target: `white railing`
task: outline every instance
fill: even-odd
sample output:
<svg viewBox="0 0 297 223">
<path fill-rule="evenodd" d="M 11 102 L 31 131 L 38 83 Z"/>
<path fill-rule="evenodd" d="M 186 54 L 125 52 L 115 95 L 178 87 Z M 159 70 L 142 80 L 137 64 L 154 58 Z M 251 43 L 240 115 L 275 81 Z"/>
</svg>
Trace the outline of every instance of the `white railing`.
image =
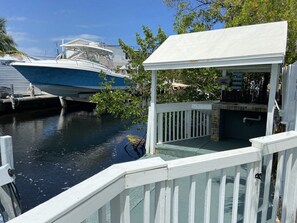
<svg viewBox="0 0 297 223">
<path fill-rule="evenodd" d="M 98 174 L 75 186 L 48 201 L 10 221 L 10 223 L 37 222 L 110 222 L 114 223 L 123 222 L 128 223 L 132 221 L 137 222 L 202 222 L 206 223 L 213 222 L 230 222 L 234 223 L 242 220 L 244 223 L 267 222 L 275 222 L 279 206 L 281 210 L 281 222 L 295 222 L 296 217 L 297 199 L 297 132 L 293 131 L 270 136 L 252 139 L 252 146 L 244 148 L 180 159 L 165 162 L 159 158 L 154 158 L 114 165 Z M 262 170 L 262 158 L 268 159 L 268 165 Z M 131 201 L 135 198 L 136 193 L 139 200 L 133 206 Z M 273 164 L 273 159 L 278 160 L 276 169 Z M 276 173 L 274 178 L 271 173 Z"/>
<path fill-rule="evenodd" d="M 14 176 L 13 176 L 9 174 L 10 170 L 12 170 L 14 166 L 13 157 L 12 144 L 12 140 L 11 136 L 1 136 L 0 139 L 0 153 L 1 157 L 0 174 L 0 187 L 5 185 L 14 181 Z"/>
<path fill-rule="evenodd" d="M 211 106 L 211 102 L 191 102 L 189 103 L 158 104 L 156 107 L 157 119 L 157 143 L 160 143 L 176 141 L 187 139 L 200 137 L 210 135 L 210 124 Z"/>
<path fill-rule="evenodd" d="M 154 114 L 151 108 L 149 110 L 146 143 L 147 141 L 146 147 L 147 153 L 154 153 L 154 148 L 156 143 L 160 144 L 170 142 L 183 140 L 192 138 L 196 138 L 210 135 L 210 121 L 212 105 L 215 101 L 210 102 L 206 101 L 200 102 L 175 103 L 167 104 L 156 104 L 156 119 L 153 118 Z M 155 121 L 156 129 L 153 129 L 152 125 Z"/>
</svg>

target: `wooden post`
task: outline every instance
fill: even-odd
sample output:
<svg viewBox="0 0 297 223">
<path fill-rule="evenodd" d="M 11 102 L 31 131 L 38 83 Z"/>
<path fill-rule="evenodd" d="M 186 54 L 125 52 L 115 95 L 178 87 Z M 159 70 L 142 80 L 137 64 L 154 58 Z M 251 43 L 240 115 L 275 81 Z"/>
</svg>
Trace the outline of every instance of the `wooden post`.
<svg viewBox="0 0 297 223">
<path fill-rule="evenodd" d="M 227 72 L 225 71 L 227 70 L 222 70 L 222 77 L 226 77 Z M 221 87 L 222 92 L 224 89 L 225 91 L 226 86 L 223 84 Z"/>
<path fill-rule="evenodd" d="M 280 72 L 279 68 L 279 64 L 272 64 L 271 66 L 271 70 L 270 87 L 269 98 L 267 114 L 266 131 L 266 135 L 272 135 L 273 125 L 273 118 L 274 114 L 273 114 L 276 92 L 278 87 L 278 83 L 279 73 Z"/>
<path fill-rule="evenodd" d="M 163 141 L 163 113 L 160 113 L 156 116 L 158 116 L 158 127 L 157 125 L 158 133 L 158 143 L 163 143 L 164 139 Z"/>
<path fill-rule="evenodd" d="M 221 96 L 220 97 L 222 101 L 223 98 L 223 92 L 226 88 L 226 86 L 227 85 L 223 84 L 221 86 Z M 222 77 L 226 77 L 227 73 L 227 71 L 226 70 L 222 70 Z"/>
<path fill-rule="evenodd" d="M 150 223 L 150 184 L 146 184 L 148 185 L 144 185 L 144 192 L 143 209 L 143 223 Z"/>
<path fill-rule="evenodd" d="M 296 96 L 294 98 L 294 102 L 291 102 L 295 104 L 295 123 L 294 130 L 297 131 L 297 76 L 296 78 L 297 74 L 297 68 L 296 61 L 294 64 L 290 65 L 291 67 L 290 72 L 291 72 L 290 74 L 291 80 L 294 80 L 293 87 L 294 85 L 294 90 L 292 89 L 292 95 Z M 291 90 L 291 89 L 287 89 L 287 91 Z"/>
<path fill-rule="evenodd" d="M 9 164 L 11 168 L 14 168 L 13 154 L 12 145 L 12 137 L 10 136 L 2 136 L 1 138 L 0 136 L 1 144 L 1 159 L 2 165 Z"/>
<path fill-rule="evenodd" d="M 146 142 L 145 149 L 146 147 L 146 153 L 149 154 L 151 149 L 150 150 L 151 132 L 151 108 L 149 105 L 148 112 L 148 116 L 147 127 Z"/>
<path fill-rule="evenodd" d="M 156 223 L 160 222 L 164 222 L 165 220 L 165 200 L 166 196 L 165 191 L 165 181 L 163 181 L 155 183 L 155 212 L 154 210 L 155 215 L 154 222 Z"/>
<path fill-rule="evenodd" d="M 121 219 L 121 194 L 118 195 L 110 201 L 110 215 L 111 221 L 109 222 L 114 223 L 119 223 Z"/>
<path fill-rule="evenodd" d="M 291 169 L 290 172 L 290 176 L 287 182 L 286 182 L 288 185 L 288 191 L 286 201 L 287 201 L 286 212 L 286 222 L 296 222 L 296 214 L 297 208 L 296 196 L 297 188 L 296 190 L 297 178 L 297 148 L 294 148 L 292 152 L 292 164 L 290 165 Z"/>
<path fill-rule="evenodd" d="M 153 154 L 155 153 L 156 137 L 157 126 L 156 123 L 156 101 L 157 101 L 156 97 L 157 91 L 156 92 L 157 84 L 157 71 L 153 70 L 152 72 L 151 85 L 151 120 L 150 126 L 151 124 L 150 147 L 150 153 Z"/>
</svg>

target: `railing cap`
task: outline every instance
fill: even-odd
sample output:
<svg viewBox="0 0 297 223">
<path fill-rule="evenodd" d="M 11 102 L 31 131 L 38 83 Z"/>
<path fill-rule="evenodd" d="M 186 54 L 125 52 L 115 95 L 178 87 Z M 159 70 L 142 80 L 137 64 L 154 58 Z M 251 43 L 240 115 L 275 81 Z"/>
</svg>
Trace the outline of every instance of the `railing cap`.
<svg viewBox="0 0 297 223">
<path fill-rule="evenodd" d="M 270 154 L 297 147 L 297 132 L 295 131 L 287 131 L 289 132 L 285 132 L 271 135 L 267 136 L 250 139 L 250 141 L 252 144 L 252 146 L 262 150 L 262 154 L 265 155 Z"/>
<path fill-rule="evenodd" d="M 243 164 L 244 163 L 250 163 L 259 161 L 262 159 L 261 152 L 258 148 L 248 147 L 244 147 L 244 148 L 229 150 L 213 153 L 196 156 L 189 157 L 168 161 L 167 160 L 168 166 L 168 175 L 169 179 L 174 179 L 202 173 L 214 171 L 220 169 L 227 168 Z"/>
<path fill-rule="evenodd" d="M 168 112 L 178 111 L 193 110 L 211 110 L 212 108 L 212 104 L 219 102 L 217 101 L 201 101 L 197 102 L 189 102 L 175 103 L 161 104 L 157 104 L 156 107 L 156 111 L 157 113 Z"/>
<path fill-rule="evenodd" d="M 147 170 L 158 169 L 163 167 L 167 167 L 167 163 L 162 159 L 159 157 L 154 157 L 156 158 L 151 158 L 147 159 L 139 160 L 128 162 L 118 164 L 114 164 L 113 166 L 123 171 L 124 171 L 125 174 L 131 174 L 137 172 L 141 172 Z"/>
</svg>

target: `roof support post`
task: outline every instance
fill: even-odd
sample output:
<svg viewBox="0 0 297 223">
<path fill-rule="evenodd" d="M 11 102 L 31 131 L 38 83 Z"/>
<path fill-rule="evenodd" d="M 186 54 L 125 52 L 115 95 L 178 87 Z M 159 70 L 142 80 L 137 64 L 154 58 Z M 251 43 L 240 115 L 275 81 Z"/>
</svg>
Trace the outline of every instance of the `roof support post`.
<svg viewBox="0 0 297 223">
<path fill-rule="evenodd" d="M 221 86 L 221 101 L 223 98 L 223 92 L 226 88 L 226 86 L 227 85 L 223 84 Z M 222 70 L 222 77 L 226 77 L 227 73 L 226 69 Z"/>
<path fill-rule="evenodd" d="M 147 123 L 151 126 L 150 131 L 151 129 L 150 140 L 150 153 L 153 154 L 155 153 L 156 137 L 157 131 L 157 127 L 156 120 L 157 122 L 156 112 L 156 108 L 157 96 L 156 98 L 157 92 L 157 71 L 155 70 L 152 71 L 151 84 L 151 105 L 150 103 L 151 110 L 150 108 L 151 113 L 150 116 L 152 118 L 148 121 L 151 123 Z"/>
<path fill-rule="evenodd" d="M 278 86 L 278 82 L 280 70 L 280 65 L 278 64 L 272 64 L 271 67 L 270 89 L 269 93 L 269 97 L 267 114 L 266 131 L 266 135 L 272 135 L 273 128 L 274 114 L 274 106 L 276 93 Z"/>
<path fill-rule="evenodd" d="M 226 69 L 222 70 L 222 77 L 226 77 L 227 73 Z M 225 91 L 226 85 L 223 84 L 221 87 L 222 92 L 224 89 Z"/>
</svg>

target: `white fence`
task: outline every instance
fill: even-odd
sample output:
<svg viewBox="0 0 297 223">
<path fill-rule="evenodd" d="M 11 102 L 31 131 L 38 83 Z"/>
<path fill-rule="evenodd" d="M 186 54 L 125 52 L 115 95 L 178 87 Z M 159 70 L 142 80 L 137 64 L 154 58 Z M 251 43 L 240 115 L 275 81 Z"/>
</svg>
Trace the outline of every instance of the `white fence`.
<svg viewBox="0 0 297 223">
<path fill-rule="evenodd" d="M 163 104 L 159 104 L 156 106 L 157 120 L 157 142 L 159 143 L 175 141 L 192 138 L 202 137 L 203 136 L 210 135 L 210 121 L 211 105 L 208 101 L 204 103 L 200 102 L 198 103 L 185 103 Z"/>
<path fill-rule="evenodd" d="M 38 222 L 110 222 L 114 223 L 123 222 L 174 222 L 230 222 L 234 223 L 242 220 L 244 223 L 263 222 L 275 222 L 277 212 L 280 205 L 282 222 L 295 222 L 297 202 L 297 132 L 293 131 L 260 138 L 252 139 L 252 146 L 239 149 L 169 161 L 164 161 L 159 158 L 148 159 L 115 165 L 64 192 L 50 200 L 14 219 L 9 223 Z M 136 206 L 132 207 L 131 202 L 133 192 L 138 189 L 141 193 L 137 193 L 140 200 Z M 268 165 L 261 170 L 264 156 L 268 161 Z M 277 160 L 277 169 L 272 163 Z M 278 202 L 280 197 L 283 202 Z"/>
<path fill-rule="evenodd" d="M 152 127 L 152 122 L 154 122 L 152 112 L 150 109 L 149 114 L 147 132 L 148 134 L 146 140 L 147 144 L 146 147 L 148 152 L 152 149 L 153 145 L 150 145 L 152 135 L 156 136 L 156 143 L 163 143 L 176 141 L 193 138 L 196 138 L 210 135 L 210 126 L 211 116 L 212 102 L 204 101 L 206 102 L 192 102 L 182 103 L 160 104 L 156 105 L 156 127 L 155 131 Z"/>
</svg>

